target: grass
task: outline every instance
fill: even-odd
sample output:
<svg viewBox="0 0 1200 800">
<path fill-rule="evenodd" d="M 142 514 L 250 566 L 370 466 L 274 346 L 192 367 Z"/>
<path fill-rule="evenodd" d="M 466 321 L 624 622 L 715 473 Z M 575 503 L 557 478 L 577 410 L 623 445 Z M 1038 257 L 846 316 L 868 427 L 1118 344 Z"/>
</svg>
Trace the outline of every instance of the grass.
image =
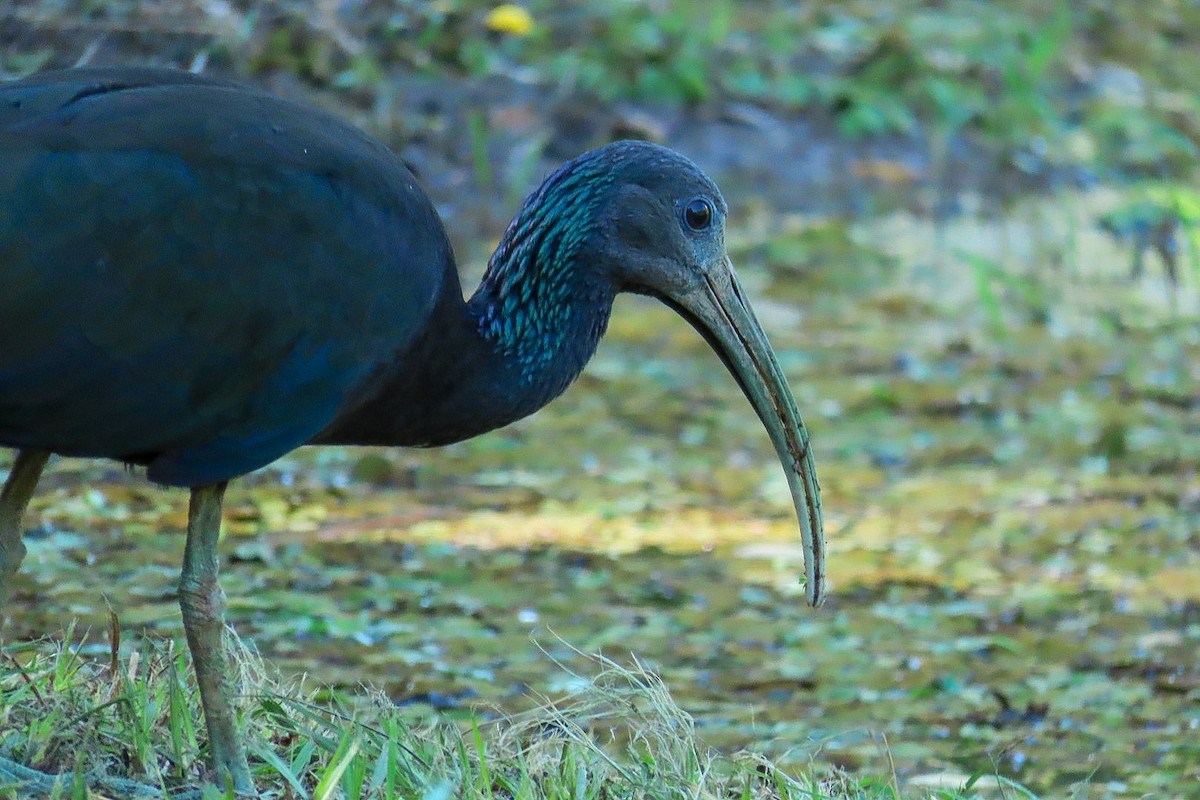
<svg viewBox="0 0 1200 800">
<path fill-rule="evenodd" d="M 232 640 L 241 672 L 243 720 L 256 782 L 264 798 L 311 798 L 315 800 L 509 800 L 588 800 L 710 798 L 749 800 L 889 799 L 901 797 L 895 778 L 853 780 L 837 771 L 822 779 L 784 772 L 765 758 L 745 751 L 727 756 L 704 745 L 690 716 L 680 709 L 659 677 L 636 661 L 624 666 L 598 655 L 590 659 L 594 672 L 586 677 L 562 668 L 574 689 L 560 700 L 543 699 L 530 711 L 508 716 L 474 716 L 464 726 L 443 720 L 416 722 L 381 693 L 366 692 L 367 704 L 353 713 L 337 700 L 317 701 L 320 694 L 301 680 L 286 681 L 269 675 L 256 655 L 236 638 Z M 170 640 L 147 640 L 134 650 L 112 645 L 108 660 L 85 657 L 69 628 L 61 639 L 12 644 L 0 656 L 0 729 L 8 732 L 0 744 L 0 756 L 62 777 L 23 783 L 0 763 L 0 798 L 170 798 L 216 800 L 234 795 L 203 784 L 203 741 L 198 700 L 185 654 Z M 973 776 L 960 789 L 940 788 L 932 796 L 947 799 L 996 796 L 986 790 L 1009 789 L 1028 797 L 1026 790 L 994 776 Z"/>
</svg>

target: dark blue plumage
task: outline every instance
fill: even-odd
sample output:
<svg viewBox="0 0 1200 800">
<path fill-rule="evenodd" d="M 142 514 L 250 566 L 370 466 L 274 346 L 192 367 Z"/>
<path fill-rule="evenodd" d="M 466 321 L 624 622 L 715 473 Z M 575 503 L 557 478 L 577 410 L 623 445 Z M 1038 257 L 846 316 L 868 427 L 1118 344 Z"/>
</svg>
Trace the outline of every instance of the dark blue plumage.
<svg viewBox="0 0 1200 800">
<path fill-rule="evenodd" d="M 141 73 L 108 81 L 59 105 L 43 104 L 33 90 L 0 89 L 0 103 L 10 108 L 0 129 L 0 270 L 0 443 L 83 456 L 106 456 L 147 464 L 150 479 L 190 487 L 223 480 L 264 465 L 313 437 L 333 420 L 353 389 L 415 338 L 442 290 L 459 291 L 450 250 L 432 208 L 400 161 L 351 126 L 254 91 L 195 81 L 169 83 L 176 73 Z M 93 85 L 104 73 L 81 72 L 78 86 Z M 12 119 L 17 100 L 31 112 Z"/>
<path fill-rule="evenodd" d="M 151 481 L 193 488 L 179 598 L 208 726 L 215 773 L 246 794 L 254 789 L 236 723 L 221 638 L 224 628 L 216 549 L 225 483 L 305 443 L 434 446 L 468 438 L 528 415 L 558 395 L 579 375 L 606 329 L 614 297 L 623 290 L 657 296 L 679 312 L 711 343 L 756 409 L 785 468 L 801 523 L 809 600 L 817 603 L 824 588 L 819 492 L 806 432 L 779 366 L 733 271 L 724 247 L 725 203 L 713 182 L 684 157 L 652 144 L 622 141 L 582 155 L 553 174 L 532 194 L 506 232 L 475 295 L 465 300 L 442 223 L 409 171 L 385 147 L 336 118 L 230 82 L 163 70 L 87 69 L 48 74 L 0 86 L 0 443 L 20 451 L 0 496 L 0 595 L 24 555 L 19 522 L 49 454 L 104 457 L 146 466 Z"/>
</svg>

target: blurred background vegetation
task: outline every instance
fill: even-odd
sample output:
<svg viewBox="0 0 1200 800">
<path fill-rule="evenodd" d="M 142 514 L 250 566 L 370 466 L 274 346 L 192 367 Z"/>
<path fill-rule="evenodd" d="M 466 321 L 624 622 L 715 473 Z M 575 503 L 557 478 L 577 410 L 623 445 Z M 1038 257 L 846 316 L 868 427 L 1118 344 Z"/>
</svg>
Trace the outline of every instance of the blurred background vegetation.
<svg viewBox="0 0 1200 800">
<path fill-rule="evenodd" d="M 80 61 L 143 61 L 214 70 L 327 95 L 327 103 L 345 103 L 410 143 L 453 100 L 488 118 L 458 131 L 484 140 L 522 122 L 498 117 L 505 104 L 532 88 L 553 116 L 552 155 L 620 133 L 667 137 L 679 113 L 692 122 L 724 115 L 749 128 L 772 119 L 809 125 L 851 141 L 890 139 L 922 151 L 922 179 L 954 185 L 959 160 L 968 159 L 974 172 L 1015 171 L 1007 180 L 1022 187 L 1050 182 L 1181 177 L 1194 167 L 1200 122 L 1196 95 L 1189 84 L 1200 67 L 1200 10 L 1189 2 L 975 2 L 808 2 L 708 0 L 540 2 L 510 7 L 483 0 L 408 2 L 401 0 L 277 0 L 265 3 L 218 0 L 11 0 L 3 14 L 1 71 L 9 76 Z M 396 114 L 411 105 L 401 92 L 423 81 L 457 85 L 438 103 L 424 97 L 426 114 Z M 618 108 L 615 130 L 592 130 L 595 103 Z M 511 177 L 523 190 L 532 177 L 528 170 Z M 480 158 L 478 179 L 496 179 Z"/>
<path fill-rule="evenodd" d="M 689 154 L 719 181 L 733 210 L 728 242 L 813 430 L 828 515 L 833 600 L 820 612 L 801 606 L 795 526 L 770 448 L 737 390 L 686 326 L 652 303 L 623 298 L 598 357 L 562 401 L 507 430 L 437 452 L 304 450 L 238 485 L 229 497 L 226 583 L 233 624 L 285 673 L 305 671 L 350 705 L 361 681 L 380 687 L 392 704 L 415 718 L 464 719 L 527 708 L 529 693 L 568 694 L 576 683 L 553 662 L 581 663 L 566 643 L 622 661 L 632 651 L 663 677 L 703 741 L 729 753 L 744 746 L 848 796 L 1018 796 L 1009 779 L 1044 797 L 1200 797 L 1200 390 L 1198 147 L 1200 143 L 1200 5 L 1186 0 L 787 2 L 783 0 L 532 0 L 516 5 L 470 0 L 7 0 L 0 8 L 0 76 L 84 62 L 166 64 L 238 77 L 350 118 L 384 140 L 414 167 L 448 224 L 468 286 L 524 194 L 561 161 L 616 137 L 652 138 Z M 179 635 L 173 595 L 185 501 L 106 464 L 60 460 L 31 514 L 30 552 L 3 633 L 21 660 L 51 647 L 23 644 L 77 619 L 95 632 L 81 652 L 108 659 L 109 603 L 128 634 Z M 28 673 L 0 665 L 0 688 L 24 685 Z M 66 722 L 52 733 L 67 742 L 81 733 Z"/>
</svg>

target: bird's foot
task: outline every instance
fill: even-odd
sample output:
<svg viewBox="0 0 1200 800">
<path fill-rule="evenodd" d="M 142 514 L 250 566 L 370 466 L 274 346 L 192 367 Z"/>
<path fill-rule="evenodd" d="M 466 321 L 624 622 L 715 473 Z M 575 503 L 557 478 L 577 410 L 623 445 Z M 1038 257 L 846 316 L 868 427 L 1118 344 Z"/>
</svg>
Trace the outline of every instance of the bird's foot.
<svg viewBox="0 0 1200 800">
<path fill-rule="evenodd" d="M 49 774 L 30 768 L 0 755 L 0 796 L 4 796 L 2 789 L 16 790 L 14 797 L 34 799 L 69 796 L 78 778 L 72 774 Z M 82 782 L 91 788 L 113 796 L 134 800 L 199 800 L 203 793 L 197 789 L 166 790 L 136 781 L 91 773 L 82 777 Z"/>
<path fill-rule="evenodd" d="M 240 745 L 224 754 L 226 758 L 213 764 L 213 771 L 210 775 L 209 780 L 213 780 L 212 776 L 216 776 L 215 784 L 219 787 L 232 786 L 235 796 L 244 800 L 251 800 L 259 796 L 251 778 L 245 752 Z"/>
</svg>

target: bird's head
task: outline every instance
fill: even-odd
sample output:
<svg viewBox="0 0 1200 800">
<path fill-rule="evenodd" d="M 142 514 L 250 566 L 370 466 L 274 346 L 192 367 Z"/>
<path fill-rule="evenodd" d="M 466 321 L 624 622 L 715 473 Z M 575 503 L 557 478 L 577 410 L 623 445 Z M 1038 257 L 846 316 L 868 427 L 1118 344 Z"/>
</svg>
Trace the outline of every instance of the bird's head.
<svg viewBox="0 0 1200 800">
<path fill-rule="evenodd" d="M 806 560 L 806 590 L 810 604 L 820 604 L 824 591 L 824 548 L 820 496 L 808 435 L 776 356 L 754 314 L 727 253 L 724 233 L 728 207 L 715 183 L 687 158 L 664 147 L 642 142 L 619 142 L 583 155 L 574 170 L 604 175 L 607 186 L 598 195 L 591 235 L 587 238 L 581 262 L 600 266 L 610 274 L 616 289 L 655 296 L 684 317 L 711 345 L 738 383 L 765 426 L 785 469 L 801 527 Z"/>
<path fill-rule="evenodd" d="M 555 373 L 547 398 L 560 392 L 592 353 L 606 323 L 613 296 L 623 290 L 657 297 L 689 321 L 717 352 L 758 413 L 783 464 L 799 518 L 806 560 L 806 591 L 809 602 L 818 605 L 824 594 L 824 548 L 819 490 L 807 433 L 776 357 L 735 274 L 723 240 L 728 207 L 713 181 L 684 156 L 650 142 L 617 142 L 583 154 L 554 172 L 526 201 L 493 254 L 479 291 L 473 299 L 481 332 L 529 376 L 551 364 L 571 361 L 572 369 Z M 582 335 L 567 335 L 572 320 L 584 320 Z M 577 359 L 562 359 L 562 354 L 574 349 Z M 591 314 L 575 314 L 579 308 L 590 309 Z"/>
</svg>

